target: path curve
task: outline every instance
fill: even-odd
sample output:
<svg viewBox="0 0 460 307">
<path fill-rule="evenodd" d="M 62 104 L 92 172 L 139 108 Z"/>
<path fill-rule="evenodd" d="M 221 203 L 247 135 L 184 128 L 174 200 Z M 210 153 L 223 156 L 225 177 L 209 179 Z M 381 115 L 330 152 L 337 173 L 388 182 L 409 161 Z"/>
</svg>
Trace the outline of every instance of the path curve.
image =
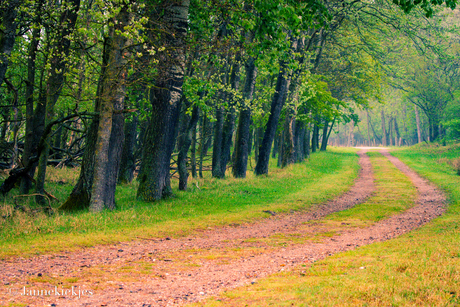
<svg viewBox="0 0 460 307">
<path fill-rule="evenodd" d="M 300 231 L 314 233 L 318 231 L 318 226 L 313 223 L 306 226 L 305 222 L 318 219 L 334 212 L 347 209 L 365 201 L 375 189 L 370 160 L 363 149 L 359 152 L 361 169 L 359 176 L 350 190 L 337 198 L 308 212 L 295 212 L 291 214 L 275 216 L 260 222 L 206 231 L 198 236 L 175 239 L 150 240 L 90 248 L 77 252 L 54 255 L 45 255 L 28 259 L 17 259 L 0 262 L 0 280 L 4 281 L 5 290 L 0 290 L 0 303 L 16 301 L 26 302 L 33 306 L 40 306 L 44 304 L 59 306 L 166 306 L 177 305 L 200 300 L 211 295 L 215 295 L 224 289 L 228 289 L 254 282 L 258 279 L 277 272 L 290 269 L 302 263 L 311 263 L 338 252 L 350 250 L 363 245 L 390 239 L 407 232 L 444 213 L 445 196 L 433 185 L 419 176 L 385 150 L 380 150 L 393 164 L 410 178 L 419 192 L 415 207 L 363 229 L 346 230 L 338 236 L 324 239 L 319 243 L 294 244 L 285 248 L 275 248 L 264 243 L 264 239 L 275 234 L 289 235 Z M 20 296 L 12 297 L 11 293 L 4 294 L 13 286 L 18 289 L 23 285 L 19 282 L 29 276 L 39 275 L 50 276 L 75 276 L 80 278 L 78 284 L 81 289 L 93 289 L 95 295 L 79 297 L 69 296 L 31 298 Z M 155 274 L 138 274 L 134 282 L 114 282 L 110 280 L 101 280 L 107 290 L 94 290 L 97 285 L 94 281 L 85 282 L 83 277 L 92 268 L 101 268 L 109 276 L 115 276 L 120 267 L 131 265 L 138 269 L 144 263 L 154 264 Z M 203 259 L 196 260 L 196 250 L 230 250 L 236 248 L 252 250 L 249 254 L 219 262 Z M 198 267 L 177 265 L 190 259 L 192 264 L 200 263 Z"/>
</svg>

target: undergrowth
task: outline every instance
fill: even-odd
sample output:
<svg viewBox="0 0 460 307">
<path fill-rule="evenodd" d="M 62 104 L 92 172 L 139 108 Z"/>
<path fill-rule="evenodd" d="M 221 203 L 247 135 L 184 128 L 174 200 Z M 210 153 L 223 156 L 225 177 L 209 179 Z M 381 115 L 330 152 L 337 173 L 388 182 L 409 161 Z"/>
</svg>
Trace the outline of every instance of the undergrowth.
<svg viewBox="0 0 460 307">
<path fill-rule="evenodd" d="M 352 183 L 358 172 L 356 150 L 340 151 L 332 149 L 327 152 L 314 153 L 307 161 L 281 169 L 277 168 L 272 164 L 268 176 L 255 176 L 249 171 L 247 179 L 236 179 L 229 177 L 222 179 L 211 178 L 208 172 L 203 179 L 190 179 L 189 190 L 185 192 L 174 190 L 175 197 L 153 203 L 149 203 L 136 200 L 137 182 L 117 187 L 116 201 L 118 209 L 95 214 L 85 211 L 70 213 L 56 212 L 52 217 L 40 212 L 33 214 L 16 210 L 13 217 L 1 218 L 11 213 L 17 199 L 13 193 L 4 199 L 0 211 L 0 258 L 22 254 L 24 256 L 79 248 L 83 246 L 90 246 L 151 237 L 166 236 L 184 236 L 195 230 L 222 225 L 237 224 L 263 218 L 268 215 L 262 211 L 288 212 L 290 210 L 300 210 L 325 201 L 345 191 Z M 65 170 L 61 175 L 58 170 L 50 172 L 47 190 L 62 201 L 69 195 L 79 173 Z M 26 200 L 24 205 L 33 206 L 32 200 Z M 173 186 L 177 188 L 177 181 L 173 180 Z M 58 207 L 59 202 L 52 205 Z"/>
</svg>

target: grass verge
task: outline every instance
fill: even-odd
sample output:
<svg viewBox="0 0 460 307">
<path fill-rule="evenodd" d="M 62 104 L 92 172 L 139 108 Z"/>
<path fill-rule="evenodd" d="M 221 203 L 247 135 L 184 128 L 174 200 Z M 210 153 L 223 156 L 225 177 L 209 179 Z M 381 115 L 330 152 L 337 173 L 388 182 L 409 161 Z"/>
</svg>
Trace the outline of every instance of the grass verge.
<svg viewBox="0 0 460 307">
<path fill-rule="evenodd" d="M 338 254 L 308 266 L 300 266 L 292 272 L 278 274 L 262 280 L 254 285 L 240 288 L 226 293 L 219 298 L 198 305 L 215 306 L 458 306 L 460 302 L 460 230 L 459 226 L 460 216 L 460 178 L 448 162 L 460 156 L 459 146 L 442 147 L 430 146 L 418 146 L 394 152 L 396 156 L 420 174 L 433 182 L 448 193 L 450 202 L 448 209 L 445 215 L 410 233 L 389 241 L 365 246 L 353 251 Z"/>
<path fill-rule="evenodd" d="M 227 224 L 238 224 L 266 217 L 264 210 L 283 212 L 302 209 L 327 200 L 345 191 L 352 183 L 358 172 L 356 150 L 340 151 L 332 149 L 328 152 L 315 153 L 308 161 L 282 169 L 272 167 L 268 176 L 255 176 L 250 172 L 246 180 L 230 178 L 219 180 L 208 177 L 190 180 L 188 192 L 175 191 L 176 197 L 154 203 L 148 203 L 135 200 L 136 183 L 117 187 L 117 209 L 96 214 L 88 212 L 69 213 L 59 213 L 52 217 L 16 212 L 14 217 L 5 219 L 1 216 L 12 210 L 14 194 L 5 199 L 0 214 L 0 258 L 18 255 L 23 256 L 55 252 L 100 244 L 106 244 L 149 237 L 186 235 L 195 230 Z M 57 178 L 48 186 L 49 192 L 56 194 L 62 200 L 70 193 L 75 177 L 68 173 L 65 178 L 73 178 L 67 182 Z"/>
</svg>

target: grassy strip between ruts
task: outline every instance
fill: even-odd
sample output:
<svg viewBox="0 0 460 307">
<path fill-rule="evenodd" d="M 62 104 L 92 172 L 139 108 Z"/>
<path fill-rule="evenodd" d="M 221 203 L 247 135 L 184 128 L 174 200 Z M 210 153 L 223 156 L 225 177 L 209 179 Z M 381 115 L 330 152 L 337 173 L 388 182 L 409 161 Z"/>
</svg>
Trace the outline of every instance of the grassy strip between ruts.
<svg viewBox="0 0 460 307">
<path fill-rule="evenodd" d="M 395 239 L 386 242 L 369 245 L 350 252 L 341 253 L 315 263 L 311 267 L 301 266 L 292 272 L 278 274 L 260 281 L 254 285 L 241 288 L 228 292 L 216 300 L 208 301 L 205 306 L 368 306 L 458 306 L 460 302 L 460 233 L 459 229 L 460 215 L 460 178 L 446 161 L 460 156 L 459 146 L 442 147 L 430 146 L 418 146 L 394 152 L 396 156 L 420 174 L 433 182 L 448 193 L 450 202 L 447 213 L 419 229 Z"/>
<path fill-rule="evenodd" d="M 308 161 L 282 169 L 272 166 L 269 175 L 256 177 L 248 172 L 248 179 L 234 179 L 230 177 L 222 180 L 213 179 L 209 177 L 202 179 L 192 179 L 187 192 L 175 191 L 176 197 L 154 203 L 135 201 L 136 183 L 117 188 L 117 197 L 118 209 L 99 213 L 81 212 L 69 214 L 59 213 L 51 217 L 44 215 L 32 215 L 16 211 L 15 217 L 6 219 L 1 217 L 11 211 L 14 194 L 4 200 L 0 214 L 0 258 L 17 255 L 27 256 L 42 253 L 49 253 L 77 248 L 159 236 L 179 236 L 189 234 L 194 230 L 228 224 L 242 223 L 266 217 L 262 210 L 270 210 L 278 212 L 285 212 L 309 207 L 313 204 L 321 203 L 342 193 L 351 185 L 358 172 L 356 150 L 335 150 L 331 148 L 328 152 L 314 153 Z M 48 185 L 49 192 L 59 195 L 62 200 L 71 191 L 72 181 L 66 182 L 65 178 L 52 180 L 57 183 Z"/>
</svg>

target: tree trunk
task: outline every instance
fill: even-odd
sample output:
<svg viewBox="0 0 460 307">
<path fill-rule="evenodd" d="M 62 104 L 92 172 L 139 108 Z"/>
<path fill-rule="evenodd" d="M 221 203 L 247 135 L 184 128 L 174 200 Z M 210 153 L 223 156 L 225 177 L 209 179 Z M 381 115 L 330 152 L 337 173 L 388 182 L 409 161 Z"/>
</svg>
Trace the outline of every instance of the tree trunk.
<svg viewBox="0 0 460 307">
<path fill-rule="evenodd" d="M 182 126 L 179 144 L 180 144 L 178 159 L 177 164 L 178 164 L 179 180 L 179 190 L 187 190 L 188 177 L 189 175 L 187 169 L 187 155 L 190 147 L 192 143 L 193 136 L 193 132 L 195 131 L 197 123 L 199 119 L 199 110 L 197 106 L 194 106 L 191 116 L 187 114 L 187 108 L 184 108 L 184 118 L 182 122 Z"/>
<path fill-rule="evenodd" d="M 69 1 L 62 4 L 67 6 L 61 15 L 58 30 L 56 41 L 53 47 L 53 52 L 46 90 L 46 106 L 45 125 L 51 122 L 54 116 L 54 107 L 61 93 L 65 80 L 65 73 L 68 62 L 67 58 L 70 50 L 70 35 L 73 31 L 76 23 L 80 6 L 80 0 L 67 0 Z M 37 173 L 36 186 L 36 199 L 37 203 L 42 204 L 46 203 L 44 196 L 43 198 L 47 163 L 50 147 L 50 140 L 48 140 L 45 148 L 40 155 Z"/>
<path fill-rule="evenodd" d="M 38 26 L 40 19 L 42 6 L 44 1 L 43 0 L 38 2 L 36 11 L 38 20 L 36 26 L 32 31 L 32 38 L 29 46 L 27 64 L 27 69 L 28 77 L 26 83 L 26 117 L 24 146 L 24 150 L 22 158 L 22 162 L 24 166 L 28 165 L 32 154 L 34 134 L 38 132 L 33 130 L 34 118 L 34 100 L 35 78 L 36 65 L 35 67 L 36 56 L 38 49 L 40 34 L 40 27 Z M 29 174 L 31 178 L 25 177 L 21 178 L 20 194 L 28 194 L 32 184 L 31 179 L 33 176 L 33 172 Z"/>
<path fill-rule="evenodd" d="M 208 119 L 206 114 L 203 114 L 201 118 L 200 127 L 200 142 L 199 147 L 198 149 L 200 154 L 199 163 L 199 177 L 203 179 L 203 166 L 204 158 L 206 154 L 207 150 L 206 146 L 207 144 L 207 131 Z"/>
<path fill-rule="evenodd" d="M 296 120 L 295 128 L 295 162 L 298 163 L 302 162 L 305 158 L 305 135 L 306 131 L 304 122 L 300 120 Z"/>
<path fill-rule="evenodd" d="M 114 25 L 109 27 L 108 34 L 105 38 L 103 54 L 103 64 L 99 81 L 98 95 L 95 108 L 98 113 L 98 117 L 93 119 L 88 136 L 80 177 L 70 196 L 60 208 L 64 210 L 74 210 L 89 207 L 90 211 L 100 211 L 106 208 L 115 209 L 115 192 L 123 141 L 123 132 L 124 116 L 122 112 L 124 106 L 125 88 L 127 73 L 126 69 L 127 55 L 125 49 L 128 43 L 128 38 L 123 34 L 124 28 L 130 23 L 129 3 L 124 3 L 116 17 L 108 22 Z"/>
<path fill-rule="evenodd" d="M 129 183 L 133 180 L 134 176 L 135 167 L 136 167 L 134 151 L 136 143 L 138 122 L 139 122 L 137 113 L 135 114 L 130 122 L 125 124 L 124 130 L 124 141 L 122 153 L 121 157 L 120 168 L 118 178 L 118 183 Z"/>
<path fill-rule="evenodd" d="M 155 201 L 172 194 L 170 182 L 170 162 L 176 138 L 176 134 L 185 66 L 185 38 L 187 31 L 187 23 L 190 0 L 183 0 L 171 3 L 167 1 L 161 2 L 164 7 L 162 19 L 168 28 L 163 37 L 162 42 L 166 50 L 157 53 L 160 58 L 157 66 L 159 73 L 153 91 L 155 95 L 151 98 L 152 108 L 152 115 L 149 127 L 149 133 L 144 146 L 143 167 L 139 177 L 139 186 L 136 197 L 145 201 Z"/>
<path fill-rule="evenodd" d="M 417 137 L 418 144 L 422 142 L 421 127 L 420 122 L 420 117 L 418 108 L 415 104 L 414 106 L 414 108 L 416 119 Z"/>
<path fill-rule="evenodd" d="M 400 138 L 400 134 L 399 129 L 397 122 L 397 118 L 395 116 L 394 120 L 394 124 L 395 138 L 395 146 L 400 146 L 400 141 L 399 143 Z"/>
<path fill-rule="evenodd" d="M 22 1 L 16 0 L 11 0 L 4 2 L 0 2 L 1 13 L 0 28 L 1 28 L 0 33 L 0 86 L 2 85 L 5 77 L 9 62 L 9 58 L 13 49 L 15 41 L 17 24 L 16 20 L 17 14 L 17 10 L 19 6 Z"/>
<path fill-rule="evenodd" d="M 283 133 L 277 133 L 279 134 L 275 135 L 273 147 L 272 152 L 272 158 L 275 159 L 277 155 L 280 151 L 280 147 L 281 135 Z"/>
<path fill-rule="evenodd" d="M 329 121 L 326 119 L 325 118 L 324 123 L 322 135 L 322 139 L 320 151 L 326 151 L 328 138 L 327 136 L 328 136 Z"/>
<path fill-rule="evenodd" d="M 288 73 L 287 63 L 285 61 L 281 61 L 275 92 L 272 100 L 270 113 L 262 142 L 259 147 L 259 150 L 257 164 L 255 168 L 255 174 L 258 175 L 267 174 L 271 148 L 278 124 L 281 110 L 285 102 L 290 81 L 290 77 Z"/>
<path fill-rule="evenodd" d="M 318 147 L 319 139 L 319 129 L 318 124 L 314 123 L 312 134 L 311 151 L 312 152 L 316 152 Z"/>
<path fill-rule="evenodd" d="M 197 172 L 196 153 L 197 135 L 197 126 L 196 124 L 194 128 L 192 131 L 192 135 L 191 154 L 191 170 L 192 176 L 193 178 L 197 178 Z"/>
<path fill-rule="evenodd" d="M 381 116 L 382 134 L 383 135 L 382 144 L 383 146 L 387 146 L 388 145 L 387 140 L 387 136 L 385 120 L 385 114 L 383 108 L 381 111 Z"/>
<path fill-rule="evenodd" d="M 224 110 L 223 106 L 218 105 L 216 109 L 216 120 L 214 124 L 214 135 L 213 144 L 212 167 L 212 177 L 217 178 L 222 178 L 226 175 L 222 171 L 221 161 L 222 155 L 221 156 L 222 148 L 223 127 L 224 117 Z"/>
<path fill-rule="evenodd" d="M 221 174 L 225 175 L 227 165 L 230 160 L 231 154 L 231 147 L 233 138 L 236 114 L 235 113 L 235 100 L 232 93 L 229 102 L 230 102 L 228 111 L 227 111 L 223 127 L 222 139 L 221 160 Z M 239 88 L 240 74 L 239 76 L 240 64 L 240 58 L 238 54 L 235 61 L 233 65 L 231 74 L 230 79 L 231 88 L 233 92 L 238 92 Z"/>
<path fill-rule="evenodd" d="M 292 107 L 287 110 L 285 120 L 283 132 L 283 141 L 279 143 L 282 145 L 282 152 L 281 167 L 286 167 L 286 166 L 295 162 L 295 116 L 296 110 Z"/>
<path fill-rule="evenodd" d="M 370 119 L 369 112 L 370 111 L 366 110 L 367 118 L 367 133 L 368 145 L 366 146 L 371 146 L 370 135 Z"/>
<path fill-rule="evenodd" d="M 235 157 L 232 170 L 234 178 L 245 178 L 247 169 L 248 158 L 250 151 L 250 134 L 251 114 L 250 107 L 254 92 L 257 73 L 257 69 L 255 65 L 255 58 L 249 58 L 245 65 L 246 67 L 246 77 L 243 92 L 244 104 L 240 109 L 235 145 Z"/>
<path fill-rule="evenodd" d="M 347 147 L 353 147 L 354 145 L 354 122 L 352 119 L 349 124 L 348 138 Z"/>
</svg>

